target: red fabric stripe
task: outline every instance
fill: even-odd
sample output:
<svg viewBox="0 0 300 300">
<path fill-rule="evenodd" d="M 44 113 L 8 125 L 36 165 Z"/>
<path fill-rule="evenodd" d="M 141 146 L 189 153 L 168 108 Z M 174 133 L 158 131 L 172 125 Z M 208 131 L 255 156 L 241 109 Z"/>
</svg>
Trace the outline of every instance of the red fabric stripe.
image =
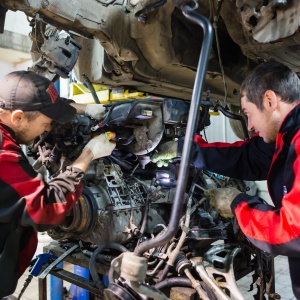
<svg viewBox="0 0 300 300">
<path fill-rule="evenodd" d="M 17 154 L 7 153 L 3 153 L 0 155 L 1 169 L 1 179 L 6 183 L 14 188 L 18 193 L 22 197 L 27 195 L 32 192 L 32 191 L 40 186 L 43 187 L 44 185 L 42 181 L 37 177 L 33 178 L 23 170 L 22 166 L 19 165 L 19 160 L 20 156 Z M 11 172 L 12 169 L 15 172 Z"/>
<path fill-rule="evenodd" d="M 44 183 L 38 177 L 32 178 L 26 173 L 18 163 L 18 155 L 12 155 L 14 154 L 6 155 L 5 153 L 1 155 L 1 179 L 17 191 L 21 198 L 25 198 L 27 211 L 34 223 L 39 224 L 57 224 L 62 222 L 67 211 L 69 211 L 78 197 L 78 192 L 74 193 L 69 193 L 66 197 L 67 201 L 63 203 L 47 204 L 44 197 L 45 189 Z M 13 169 L 16 172 L 9 172 Z"/>
<path fill-rule="evenodd" d="M 299 237 L 300 235 L 300 219 L 296 217 L 299 216 L 300 208 L 292 209 L 293 217 L 290 210 L 288 212 L 282 208 L 279 215 L 272 211 L 264 212 L 256 209 L 250 208 L 246 202 L 240 203 L 235 210 L 236 215 L 238 216 L 239 224 L 244 234 L 249 237 L 261 241 L 266 242 L 270 244 L 281 244 L 289 242 Z M 291 217 L 294 220 L 291 221 Z"/>
<path fill-rule="evenodd" d="M 236 207 L 235 212 L 238 218 L 240 226 L 245 235 L 254 239 L 266 242 L 272 244 L 280 244 L 290 242 L 290 241 L 300 237 L 300 200 L 299 202 L 300 186 L 300 138 L 295 137 L 294 140 L 295 141 L 294 148 L 296 152 L 296 159 L 293 165 L 293 171 L 295 175 L 293 187 L 289 192 L 282 200 L 282 206 L 278 213 L 271 211 L 264 212 L 256 209 L 250 208 L 246 202 L 242 202 Z M 282 147 L 281 143 L 279 146 Z"/>
<path fill-rule="evenodd" d="M 70 211 L 82 192 L 82 184 L 80 184 L 74 193 L 69 192 L 66 196 L 66 202 L 62 203 L 55 203 L 47 204 L 44 202 L 44 198 L 40 195 L 31 194 L 30 196 L 26 197 L 26 201 L 27 211 L 31 219 L 37 224 L 45 225 L 50 224 L 48 225 L 54 224 L 53 225 L 61 223 L 64 219 L 67 212 Z"/>
<path fill-rule="evenodd" d="M 213 143 L 207 143 L 201 136 L 197 135 L 194 138 L 194 142 L 196 142 L 199 144 L 200 148 L 224 148 L 235 147 L 239 147 L 248 141 L 238 141 L 230 144 L 228 143 L 217 142 Z"/>
</svg>

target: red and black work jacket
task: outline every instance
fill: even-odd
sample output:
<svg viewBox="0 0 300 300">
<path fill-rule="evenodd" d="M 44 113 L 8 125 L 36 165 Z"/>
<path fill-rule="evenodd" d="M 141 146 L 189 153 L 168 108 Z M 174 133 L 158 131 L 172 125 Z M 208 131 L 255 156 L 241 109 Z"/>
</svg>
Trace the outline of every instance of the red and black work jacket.
<svg viewBox="0 0 300 300">
<path fill-rule="evenodd" d="M 52 227 L 56 226 L 63 221 L 66 214 L 72 207 L 80 196 L 81 190 L 81 186 L 80 182 L 84 174 L 80 169 L 69 167 L 66 171 L 47 183 L 43 180 L 41 175 L 35 172 L 19 146 L 16 142 L 14 136 L 14 132 L 6 126 L 0 123 L 0 299 L 5 296 L 13 293 L 17 284 L 18 279 L 29 265 L 31 260 L 35 253 L 37 246 L 37 231 L 44 231 Z"/>
<path fill-rule="evenodd" d="M 246 180 L 267 180 L 269 193 L 274 205 L 268 205 L 257 196 L 252 196 L 242 193 L 236 197 L 232 203 L 231 207 L 243 232 L 255 246 L 267 252 L 279 255 L 286 255 L 292 257 L 300 257 L 300 105 L 297 105 L 286 117 L 282 123 L 275 143 L 265 143 L 259 136 L 255 135 L 248 141 L 237 142 L 232 144 L 224 143 L 206 143 L 200 136 L 196 136 L 195 140 L 200 146 L 207 169 L 223 175 Z"/>
</svg>

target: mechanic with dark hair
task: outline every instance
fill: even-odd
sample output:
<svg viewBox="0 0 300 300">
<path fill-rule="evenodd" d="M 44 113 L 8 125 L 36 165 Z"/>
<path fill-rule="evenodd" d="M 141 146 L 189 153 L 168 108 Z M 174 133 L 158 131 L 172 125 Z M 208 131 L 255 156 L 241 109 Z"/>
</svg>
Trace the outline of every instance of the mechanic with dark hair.
<svg viewBox="0 0 300 300">
<path fill-rule="evenodd" d="M 79 113 L 85 112 L 95 118 L 100 118 L 104 113 L 103 105 L 68 104 L 64 99 L 60 98 L 52 82 L 41 76 L 29 71 L 17 71 L 9 74 L 0 80 L 0 189 L 1 193 L 0 200 L 0 299 L 4 299 L 15 291 L 18 279 L 29 265 L 37 247 L 37 231 L 44 231 L 60 224 L 76 202 L 80 195 L 82 190 L 81 180 L 91 161 L 98 158 L 110 155 L 116 144 L 110 141 L 115 133 L 104 133 L 89 141 L 78 158 L 62 173 L 55 178 L 48 182 L 44 181 L 41 174 L 35 172 L 21 149 L 20 144 L 30 145 L 43 132 L 51 130 L 52 121 L 63 123 L 70 121 L 76 113 L 76 109 L 70 105 L 76 106 Z"/>
<path fill-rule="evenodd" d="M 194 140 L 200 145 L 201 151 L 208 170 L 230 177 L 253 181 L 258 180 L 267 180 L 269 192 L 274 206 L 268 204 L 257 196 L 251 196 L 234 188 L 220 188 L 214 190 L 211 203 L 222 216 L 229 217 L 235 215 L 241 229 L 245 235 L 255 246 L 269 253 L 288 256 L 289 267 L 293 291 L 296 298 L 300 300 L 300 156 L 300 81 L 296 74 L 286 66 L 274 61 L 269 61 L 259 65 L 246 77 L 241 87 L 241 106 L 248 119 L 248 131 L 256 131 L 251 139 L 230 144 L 226 143 L 208 143 L 200 136 L 196 136 Z M 164 153 L 158 153 L 154 158 L 155 162 L 164 158 Z M 173 150 L 173 158 L 178 150 L 174 145 Z M 172 157 L 169 150 L 168 159 Z"/>
</svg>

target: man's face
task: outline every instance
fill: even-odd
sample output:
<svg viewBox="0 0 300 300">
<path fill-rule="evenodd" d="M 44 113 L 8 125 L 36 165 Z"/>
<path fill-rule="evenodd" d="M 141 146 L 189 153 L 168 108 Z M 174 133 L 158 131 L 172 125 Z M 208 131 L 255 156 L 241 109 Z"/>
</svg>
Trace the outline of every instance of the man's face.
<svg viewBox="0 0 300 300">
<path fill-rule="evenodd" d="M 260 135 L 267 144 L 276 140 L 276 136 L 279 130 L 281 123 L 281 121 L 272 110 L 266 108 L 264 103 L 264 110 L 259 110 L 255 104 L 248 101 L 247 97 L 244 94 L 241 98 L 241 105 L 244 112 L 248 119 L 248 131 L 254 131 Z"/>
<path fill-rule="evenodd" d="M 51 119 L 46 116 L 42 114 L 39 114 L 35 119 L 30 121 L 27 118 L 23 119 L 21 127 L 17 130 L 15 131 L 16 139 L 17 143 L 27 145 L 31 145 L 36 137 L 37 137 L 46 131 L 50 131 L 51 127 L 52 119 Z"/>
</svg>

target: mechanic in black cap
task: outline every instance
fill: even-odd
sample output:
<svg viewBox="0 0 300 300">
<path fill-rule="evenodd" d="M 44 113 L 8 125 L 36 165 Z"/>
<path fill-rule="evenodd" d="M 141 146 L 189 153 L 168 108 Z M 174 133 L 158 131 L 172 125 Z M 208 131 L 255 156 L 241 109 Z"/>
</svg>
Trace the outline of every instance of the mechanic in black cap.
<svg viewBox="0 0 300 300">
<path fill-rule="evenodd" d="M 111 133 L 104 133 L 89 141 L 78 158 L 62 173 L 48 182 L 44 181 L 41 174 L 35 172 L 21 149 L 20 144 L 30 145 L 42 132 L 51 130 L 52 121 L 63 123 L 70 121 L 76 113 L 76 109 L 70 105 L 76 106 L 77 112 L 81 113 L 85 111 L 92 112 L 94 118 L 104 114 L 104 109 L 102 105 L 90 105 L 68 104 L 64 99 L 60 98 L 52 82 L 45 78 L 35 73 L 27 71 L 19 71 L 8 74 L 0 81 L 0 189 L 1 193 L 0 200 L 0 299 L 4 299 L 15 291 L 18 279 L 29 265 L 31 260 L 35 253 L 37 245 L 37 231 L 44 231 L 61 223 L 66 215 L 74 205 L 81 194 L 82 188 L 81 180 L 91 161 L 98 158 L 110 155 L 116 145 L 109 140 L 115 135 Z"/>
</svg>

